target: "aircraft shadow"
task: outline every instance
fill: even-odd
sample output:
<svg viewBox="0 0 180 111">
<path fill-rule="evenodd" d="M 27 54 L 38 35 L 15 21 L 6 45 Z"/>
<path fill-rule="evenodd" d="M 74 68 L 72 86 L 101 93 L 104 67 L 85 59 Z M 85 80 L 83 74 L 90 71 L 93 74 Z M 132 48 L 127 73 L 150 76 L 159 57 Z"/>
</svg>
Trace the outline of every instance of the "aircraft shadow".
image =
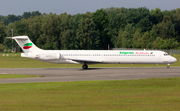
<svg viewBox="0 0 180 111">
<path fill-rule="evenodd" d="M 89 68 L 87 69 L 78 69 L 81 71 L 94 70 L 99 70 L 104 68 Z"/>
</svg>

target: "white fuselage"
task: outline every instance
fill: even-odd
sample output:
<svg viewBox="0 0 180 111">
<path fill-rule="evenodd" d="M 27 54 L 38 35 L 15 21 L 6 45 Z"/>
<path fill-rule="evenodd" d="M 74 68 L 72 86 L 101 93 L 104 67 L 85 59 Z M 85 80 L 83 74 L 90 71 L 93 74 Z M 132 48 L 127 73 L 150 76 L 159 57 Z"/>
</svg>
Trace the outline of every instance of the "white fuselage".
<svg viewBox="0 0 180 111">
<path fill-rule="evenodd" d="M 57 63 L 66 63 L 85 64 L 94 64 L 99 63 L 118 64 L 169 64 L 173 63 L 177 61 L 177 59 L 167 54 L 166 52 L 154 50 L 42 50 L 42 51 L 30 53 L 22 53 L 21 56 L 23 57 L 27 57 L 32 58 L 46 62 Z"/>
<path fill-rule="evenodd" d="M 55 63 L 63 63 L 67 64 L 68 63 L 83 64 L 82 68 L 84 69 L 88 69 L 88 64 L 99 64 L 103 63 L 112 64 L 167 64 L 168 69 L 170 66 L 168 65 L 177 61 L 177 59 L 169 55 L 165 52 L 161 51 L 149 50 L 148 51 L 144 50 L 43 50 L 39 48 L 30 40 L 28 36 L 17 36 L 15 37 L 7 37 L 7 38 L 15 40 L 24 52 L 24 53 L 21 54 L 22 57 L 26 57 L 35 59 L 46 62 Z"/>
</svg>

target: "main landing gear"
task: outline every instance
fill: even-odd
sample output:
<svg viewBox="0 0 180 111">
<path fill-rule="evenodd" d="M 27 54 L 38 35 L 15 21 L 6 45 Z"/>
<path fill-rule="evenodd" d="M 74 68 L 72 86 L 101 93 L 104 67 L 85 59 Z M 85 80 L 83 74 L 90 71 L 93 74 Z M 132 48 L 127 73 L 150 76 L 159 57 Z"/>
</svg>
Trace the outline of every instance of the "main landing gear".
<svg viewBox="0 0 180 111">
<path fill-rule="evenodd" d="M 88 69 L 88 65 L 86 64 L 85 64 L 81 67 L 84 69 Z"/>
<path fill-rule="evenodd" d="M 167 68 L 170 68 L 170 64 L 167 64 Z"/>
</svg>

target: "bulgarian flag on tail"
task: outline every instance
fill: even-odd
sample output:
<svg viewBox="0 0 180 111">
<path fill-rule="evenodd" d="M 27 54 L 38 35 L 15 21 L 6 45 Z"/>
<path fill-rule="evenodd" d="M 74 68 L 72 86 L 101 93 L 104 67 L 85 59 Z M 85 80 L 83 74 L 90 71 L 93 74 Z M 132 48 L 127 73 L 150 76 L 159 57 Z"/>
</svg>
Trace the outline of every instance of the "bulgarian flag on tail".
<svg viewBox="0 0 180 111">
<path fill-rule="evenodd" d="M 32 47 L 32 43 L 27 43 L 23 45 L 23 49 L 30 49 Z"/>
</svg>

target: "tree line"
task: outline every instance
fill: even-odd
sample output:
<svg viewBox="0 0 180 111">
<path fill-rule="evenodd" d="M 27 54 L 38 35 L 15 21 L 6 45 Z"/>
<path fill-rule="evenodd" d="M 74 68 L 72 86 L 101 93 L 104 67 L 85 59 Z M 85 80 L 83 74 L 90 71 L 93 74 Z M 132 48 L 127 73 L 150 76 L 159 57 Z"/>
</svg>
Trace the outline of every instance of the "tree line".
<svg viewBox="0 0 180 111">
<path fill-rule="evenodd" d="M 158 8 L 151 10 L 151 11 L 145 7 L 135 8 L 116 8 L 113 7 L 109 8 L 96 10 L 96 12 L 89 12 L 82 14 L 71 15 L 66 13 L 63 13 L 59 15 L 52 13 L 47 14 L 45 13 L 41 14 L 41 13 L 37 11 L 31 12 L 26 12 L 21 16 L 10 15 L 6 16 L 0 16 L 0 44 L 1 49 L 6 48 L 11 48 L 12 44 L 11 40 L 4 39 L 7 35 L 9 38 L 12 34 L 11 29 L 14 29 L 13 34 L 15 36 L 22 35 L 26 35 L 39 47 L 43 49 L 53 49 L 66 50 L 73 49 L 71 50 L 80 49 L 88 49 L 86 50 L 102 49 L 106 50 L 108 45 L 115 48 L 134 48 L 157 49 L 180 49 L 180 8 L 169 11 L 162 11 Z M 13 46 L 17 46 L 14 41 Z"/>
</svg>

